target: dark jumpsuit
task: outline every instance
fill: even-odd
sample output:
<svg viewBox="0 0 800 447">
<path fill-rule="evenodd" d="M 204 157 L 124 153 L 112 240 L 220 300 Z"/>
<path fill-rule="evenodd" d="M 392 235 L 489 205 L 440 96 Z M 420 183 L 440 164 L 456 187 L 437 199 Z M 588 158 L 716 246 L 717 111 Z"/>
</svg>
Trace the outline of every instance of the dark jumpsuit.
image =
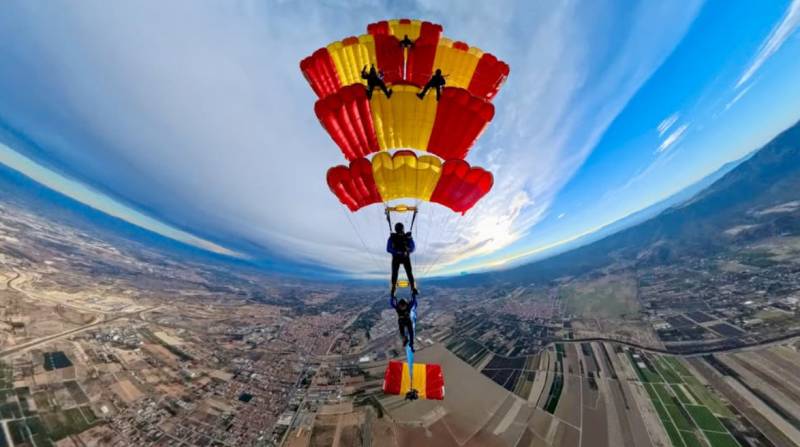
<svg viewBox="0 0 800 447">
<path fill-rule="evenodd" d="M 387 243 L 386 251 L 392 254 L 391 271 L 392 296 L 396 287 L 400 265 L 403 265 L 410 285 L 412 290 L 416 290 L 411 264 L 410 255 L 415 249 L 415 244 L 413 238 L 409 235 L 398 233 L 391 233 Z"/>
<path fill-rule="evenodd" d="M 391 98 L 392 91 L 388 89 L 383 79 L 383 73 L 376 70 L 373 65 L 367 73 L 366 68 L 362 69 L 361 78 L 367 81 L 367 95 L 368 99 L 371 99 L 373 91 L 376 87 L 383 91 L 387 98 Z"/>
<path fill-rule="evenodd" d="M 420 99 L 424 98 L 429 89 L 434 88 L 436 91 L 436 95 L 437 101 L 440 101 L 442 89 L 446 83 L 445 77 L 440 73 L 435 73 L 426 84 L 422 90 L 417 95 Z"/>
<path fill-rule="evenodd" d="M 417 303 L 417 299 L 414 295 L 408 304 L 405 309 L 401 310 L 397 304 L 397 300 L 394 296 L 390 298 L 390 304 L 392 308 L 394 308 L 398 316 L 398 325 L 401 337 L 405 340 L 407 338 L 410 348 L 414 349 L 414 328 L 411 313 L 416 309 Z"/>
</svg>

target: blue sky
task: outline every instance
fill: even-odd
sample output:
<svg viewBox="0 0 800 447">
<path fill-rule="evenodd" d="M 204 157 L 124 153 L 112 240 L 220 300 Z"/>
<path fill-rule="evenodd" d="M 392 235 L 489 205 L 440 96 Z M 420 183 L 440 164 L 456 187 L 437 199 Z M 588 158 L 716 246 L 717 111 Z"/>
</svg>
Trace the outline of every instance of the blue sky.
<svg viewBox="0 0 800 447">
<path fill-rule="evenodd" d="M 446 35 L 495 53 L 511 65 L 512 74 L 496 101 L 496 118 L 468 158 L 471 163 L 489 168 L 497 178 L 494 190 L 463 219 L 431 205 L 419 219 L 419 267 L 430 274 L 510 266 L 534 258 L 671 195 L 757 147 L 800 118 L 800 1 L 601 1 L 479 2 L 443 1 L 395 2 L 186 2 L 4 2 L 0 7 L 0 124 L 0 162 L 22 171 L 35 171 L 37 180 L 95 207 L 184 242 L 253 259 L 281 257 L 289 261 L 333 267 L 358 276 L 382 275 L 386 261 L 382 252 L 385 229 L 378 206 L 350 217 L 329 193 L 323 180 L 326 169 L 344 161 L 313 115 L 314 97 L 298 70 L 299 60 L 327 42 L 363 32 L 367 23 L 385 18 L 412 17 L 443 23 Z"/>
</svg>

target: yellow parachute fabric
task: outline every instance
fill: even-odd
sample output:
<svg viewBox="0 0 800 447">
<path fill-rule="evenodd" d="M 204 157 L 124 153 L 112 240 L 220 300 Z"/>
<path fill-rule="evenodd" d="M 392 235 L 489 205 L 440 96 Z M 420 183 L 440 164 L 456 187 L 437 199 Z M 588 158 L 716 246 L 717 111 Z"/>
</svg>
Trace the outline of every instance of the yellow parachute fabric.
<svg viewBox="0 0 800 447">
<path fill-rule="evenodd" d="M 468 88 L 474 72 L 480 59 L 483 55 L 483 51 L 475 47 L 471 47 L 466 51 L 454 47 L 454 41 L 443 37 L 439 41 L 433 67 L 441 70 L 443 74 L 448 76 L 446 82 L 448 87 L 453 87 Z"/>
<path fill-rule="evenodd" d="M 377 64 L 374 36 L 367 34 L 358 37 L 357 42 L 353 42 L 352 38 L 341 41 L 333 42 L 327 46 L 328 51 L 334 63 L 342 85 L 349 85 L 355 83 L 367 84 L 361 77 L 361 70 L 365 65 L 369 71 L 371 64 Z"/>
<path fill-rule="evenodd" d="M 398 151 L 393 156 L 386 152 L 378 152 L 372 160 L 373 174 L 376 186 L 384 202 L 402 198 L 410 198 L 428 201 L 432 194 L 439 180 L 441 174 L 442 166 L 440 159 L 436 156 L 424 155 L 418 157 L 411 151 Z"/>
<path fill-rule="evenodd" d="M 426 364 L 413 363 L 413 385 L 410 381 L 409 368 L 407 361 L 403 363 L 401 386 L 400 389 L 400 395 L 404 395 L 412 389 L 417 391 L 419 399 L 426 399 L 427 395 L 426 394 Z"/>
<path fill-rule="evenodd" d="M 395 19 L 388 21 L 391 34 L 399 39 L 403 39 L 406 34 L 412 42 L 419 38 L 422 21 L 418 20 L 411 20 L 410 23 L 400 23 L 400 20 Z"/>
<path fill-rule="evenodd" d="M 436 116 L 437 103 L 434 94 L 426 95 L 425 100 L 420 100 L 416 95 L 419 90 L 417 87 L 408 85 L 395 85 L 393 91 L 391 99 L 380 93 L 374 94 L 371 101 L 371 109 L 376 136 L 381 150 L 385 150 L 397 148 L 413 148 L 422 150 L 428 147 L 428 143 Z"/>
</svg>

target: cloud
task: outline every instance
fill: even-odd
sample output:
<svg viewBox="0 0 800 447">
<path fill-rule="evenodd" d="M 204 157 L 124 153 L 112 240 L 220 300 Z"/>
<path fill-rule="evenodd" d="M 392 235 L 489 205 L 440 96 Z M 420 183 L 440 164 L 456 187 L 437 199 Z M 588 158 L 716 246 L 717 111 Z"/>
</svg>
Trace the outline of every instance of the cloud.
<svg viewBox="0 0 800 447">
<path fill-rule="evenodd" d="M 733 99 L 726 104 L 724 108 L 725 111 L 729 110 L 731 107 L 747 94 L 750 89 L 755 85 L 755 82 L 750 84 L 743 89 L 738 92 Z"/>
<path fill-rule="evenodd" d="M 557 217 L 558 220 L 560 220 L 566 216 L 568 214 L 564 213 L 560 213 Z"/>
<path fill-rule="evenodd" d="M 800 25 L 800 0 L 793 0 L 787 9 L 782 20 L 775 26 L 760 47 L 758 52 L 755 56 L 750 64 L 740 77 L 735 86 L 738 89 L 750 79 L 772 55 L 776 53 L 783 44 Z"/>
<path fill-rule="evenodd" d="M 246 258 L 246 256 L 167 225 L 128 207 L 75 181 L 56 174 L 44 167 L 14 151 L 4 144 L 0 143 L 0 163 L 51 189 L 58 191 L 67 196 L 106 214 L 120 219 L 140 227 L 178 241 L 215 253 L 238 258 Z"/>
<path fill-rule="evenodd" d="M 659 146 L 656 152 L 659 153 L 664 152 L 668 150 L 676 144 L 683 138 L 685 133 L 689 127 L 689 124 L 683 124 L 678 127 L 665 138 Z"/>
<path fill-rule="evenodd" d="M 663 137 L 663 135 L 676 123 L 680 116 L 680 112 L 676 112 L 663 120 L 657 127 L 659 137 Z"/>
<path fill-rule="evenodd" d="M 314 97 L 299 72 L 298 61 L 325 43 L 364 31 L 366 23 L 394 16 L 421 17 L 444 24 L 446 34 L 491 51 L 511 63 L 511 76 L 496 101 L 496 119 L 470 154 L 469 161 L 495 173 L 495 189 L 463 218 L 433 205 L 420 218 L 420 263 L 449 265 L 517 243 L 545 215 L 556 194 L 584 162 L 605 130 L 681 39 L 699 10 L 700 2 L 642 2 L 625 6 L 626 14 L 617 14 L 619 5 L 614 1 L 585 3 L 481 2 L 465 7 L 457 1 L 330 3 L 300 8 L 294 2 L 109 2 L 88 0 L 66 8 L 32 2 L 4 3 L 0 15 L 0 55 L 6 68 L 0 71 L 0 122 L 31 137 L 38 147 L 25 155 L 168 224 L 230 249 L 266 257 L 280 255 L 295 260 L 367 275 L 386 270 L 383 246 L 387 231 L 380 206 L 349 216 L 331 195 L 324 182 L 325 170 L 344 161 L 313 115 Z"/>
</svg>

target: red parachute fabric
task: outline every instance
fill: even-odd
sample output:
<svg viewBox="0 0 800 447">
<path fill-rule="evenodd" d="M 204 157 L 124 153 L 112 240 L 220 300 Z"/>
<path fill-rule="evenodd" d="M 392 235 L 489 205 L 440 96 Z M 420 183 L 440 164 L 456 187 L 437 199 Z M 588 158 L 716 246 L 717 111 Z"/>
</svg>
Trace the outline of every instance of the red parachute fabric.
<svg viewBox="0 0 800 447">
<path fill-rule="evenodd" d="M 304 76 L 317 96 L 321 98 L 334 93 L 341 87 L 341 82 L 339 78 L 333 61 L 327 49 L 328 48 L 321 48 L 301 61 L 300 68 Z"/>
<path fill-rule="evenodd" d="M 406 70 L 406 75 L 409 82 L 419 87 L 424 86 L 431 77 L 434 70 L 433 66 L 438 46 L 438 39 L 427 41 L 423 41 L 419 38 L 417 42 L 413 47 L 409 49 Z"/>
<path fill-rule="evenodd" d="M 438 44 L 438 42 L 441 36 L 443 29 L 441 25 L 425 21 L 421 23 L 419 39 L 415 42 L 423 42 L 428 43 L 433 42 Z"/>
<path fill-rule="evenodd" d="M 403 367 L 403 363 L 398 361 L 390 361 L 385 372 L 383 387 L 383 393 L 395 395 L 400 394 L 401 390 Z"/>
<path fill-rule="evenodd" d="M 378 68 L 384 72 L 384 81 L 389 84 L 393 84 L 403 80 L 404 60 L 404 52 L 398 39 L 394 36 L 380 34 L 374 36 L 376 57 L 377 59 Z"/>
<path fill-rule="evenodd" d="M 381 197 L 378 191 L 374 180 L 371 162 L 365 158 L 359 158 L 351 162 L 349 167 L 341 165 L 329 169 L 327 175 L 327 182 L 330 189 L 350 211 L 355 211 L 365 206 L 375 203 L 381 202 Z"/>
<path fill-rule="evenodd" d="M 353 84 L 342 88 L 337 92 L 318 100 L 315 105 L 315 112 L 322 125 L 342 151 L 344 155 L 349 161 L 378 151 L 379 147 L 374 128 L 370 106 L 364 86 L 360 84 Z"/>
<path fill-rule="evenodd" d="M 373 23 L 367 25 L 367 33 L 374 36 L 381 35 L 390 35 L 390 29 L 388 21 L 382 21 L 377 22 Z"/>
<path fill-rule="evenodd" d="M 445 88 L 438 104 L 435 120 L 427 150 L 445 159 L 462 159 L 466 157 L 467 153 L 482 133 L 494 116 L 494 106 L 490 103 L 472 95 L 466 90 L 459 88 Z"/>
<path fill-rule="evenodd" d="M 493 55 L 489 53 L 484 53 L 478 63 L 471 79 L 468 89 L 473 95 L 490 100 L 498 93 L 510 71 L 509 66 L 504 62 L 499 60 Z"/>
<path fill-rule="evenodd" d="M 426 390 L 425 394 L 427 399 L 442 400 L 444 397 L 444 379 L 441 366 L 436 364 L 426 364 L 426 377 L 425 386 Z"/>
<path fill-rule="evenodd" d="M 493 184 L 492 174 L 482 168 L 472 167 L 464 160 L 448 160 L 444 163 L 439 181 L 429 201 L 444 205 L 456 212 L 465 213 L 490 190 Z"/>
</svg>

